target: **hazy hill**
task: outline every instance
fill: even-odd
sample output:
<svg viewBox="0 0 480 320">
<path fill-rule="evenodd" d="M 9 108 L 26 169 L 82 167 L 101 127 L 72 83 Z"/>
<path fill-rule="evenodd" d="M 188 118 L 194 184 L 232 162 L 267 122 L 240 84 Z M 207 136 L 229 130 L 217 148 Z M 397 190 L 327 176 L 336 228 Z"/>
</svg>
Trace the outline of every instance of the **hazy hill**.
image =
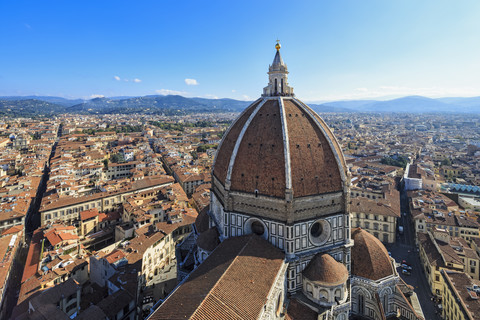
<svg viewBox="0 0 480 320">
<path fill-rule="evenodd" d="M 176 95 L 161 96 L 157 95 L 138 97 L 125 97 L 97 98 L 89 100 L 70 100 L 58 97 L 0 97 L 0 115 L 24 116 L 35 115 L 49 115 L 61 113 L 80 113 L 101 114 L 132 113 L 163 114 L 167 115 L 209 112 L 238 112 L 243 110 L 252 102 L 229 99 L 188 98 Z M 367 100 L 336 101 L 319 104 L 308 104 L 317 112 L 394 112 L 417 113 L 480 113 L 480 97 L 465 98 L 461 97 L 454 97 L 434 99 L 420 96 L 410 96 L 386 101 Z"/>
<path fill-rule="evenodd" d="M 181 113 L 204 112 L 237 111 L 243 110 L 250 102 L 239 101 L 230 99 L 216 99 L 188 98 L 177 95 L 169 95 L 167 96 L 154 96 L 136 97 L 123 99 L 96 98 L 83 103 L 75 105 L 67 109 L 68 112 L 107 113 L 153 113 L 176 114 Z"/>
<path fill-rule="evenodd" d="M 81 103 L 82 103 L 86 100 L 80 99 L 68 99 L 60 97 L 50 96 L 7 96 L 3 97 L 0 97 L 0 100 L 35 100 L 48 102 L 68 107 L 71 106 Z"/>
<path fill-rule="evenodd" d="M 452 105 L 439 101 L 438 100 L 420 96 L 410 96 L 406 97 L 384 101 L 375 101 L 358 107 L 357 111 L 384 112 L 400 112 L 415 113 L 446 112 L 451 112 Z"/>
<path fill-rule="evenodd" d="M 6 100 L 0 99 L 0 115 L 4 115 L 18 117 L 22 116 L 45 115 L 49 115 L 56 114 L 64 112 L 65 107 L 58 104 L 50 103 L 50 102 L 33 99 L 17 100 Z"/>
<path fill-rule="evenodd" d="M 415 113 L 480 113 L 480 97 L 466 98 L 442 98 L 434 99 L 421 96 L 408 96 L 406 97 L 385 101 L 365 100 L 341 101 L 324 103 L 322 106 L 345 108 L 349 109 L 353 112 L 392 112 Z"/>
</svg>

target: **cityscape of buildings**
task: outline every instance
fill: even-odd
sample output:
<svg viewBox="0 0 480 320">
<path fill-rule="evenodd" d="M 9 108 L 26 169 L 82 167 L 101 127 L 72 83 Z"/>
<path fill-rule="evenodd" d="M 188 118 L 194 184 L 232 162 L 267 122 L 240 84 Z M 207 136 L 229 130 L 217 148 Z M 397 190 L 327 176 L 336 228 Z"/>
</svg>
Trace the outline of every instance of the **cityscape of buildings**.
<svg viewBox="0 0 480 320">
<path fill-rule="evenodd" d="M 262 96 L 241 113 L 196 113 L 175 116 L 128 114 L 94 115 L 63 114 L 50 117 L 4 117 L 0 119 L 0 318 L 5 319 L 325 319 L 479 319 L 480 304 L 480 116 L 468 114 L 326 113 L 320 117 L 295 96 L 287 80 L 288 72 L 278 46 Z"/>
</svg>

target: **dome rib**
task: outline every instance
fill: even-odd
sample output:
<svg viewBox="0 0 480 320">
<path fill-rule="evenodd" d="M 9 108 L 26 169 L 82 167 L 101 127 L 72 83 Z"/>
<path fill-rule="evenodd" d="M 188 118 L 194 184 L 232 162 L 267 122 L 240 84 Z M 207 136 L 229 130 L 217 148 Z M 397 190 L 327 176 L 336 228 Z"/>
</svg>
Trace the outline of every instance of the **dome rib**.
<svg viewBox="0 0 480 320">
<path fill-rule="evenodd" d="M 227 190 L 230 189 L 232 172 L 236 157 L 241 143 L 245 134 L 245 133 L 258 112 L 264 105 L 266 103 L 267 99 L 263 99 L 257 106 L 251 114 L 244 125 L 235 143 L 235 145 L 230 158 L 229 164 L 227 170 L 227 174 L 225 184 Z"/>
<path fill-rule="evenodd" d="M 291 164 L 290 153 L 288 128 L 287 127 L 285 115 L 285 108 L 282 96 L 277 99 L 279 100 L 281 119 L 282 126 L 283 132 L 284 147 L 285 161 L 285 174 L 286 190 L 292 190 L 292 185 Z"/>
<path fill-rule="evenodd" d="M 283 131 L 281 121 L 280 107 L 277 97 L 273 98 L 266 98 L 266 102 L 262 105 L 249 125 L 239 143 L 238 151 L 235 158 L 230 178 L 231 185 L 229 190 L 238 192 L 262 195 L 283 199 L 285 198 L 285 162 L 283 136 Z"/>
<path fill-rule="evenodd" d="M 224 186 L 226 179 L 227 171 L 229 163 L 233 150 L 235 143 L 235 139 L 237 138 L 238 134 L 253 111 L 264 98 L 259 98 L 244 110 L 239 116 L 226 131 L 217 149 L 213 164 L 213 174 Z"/>
</svg>

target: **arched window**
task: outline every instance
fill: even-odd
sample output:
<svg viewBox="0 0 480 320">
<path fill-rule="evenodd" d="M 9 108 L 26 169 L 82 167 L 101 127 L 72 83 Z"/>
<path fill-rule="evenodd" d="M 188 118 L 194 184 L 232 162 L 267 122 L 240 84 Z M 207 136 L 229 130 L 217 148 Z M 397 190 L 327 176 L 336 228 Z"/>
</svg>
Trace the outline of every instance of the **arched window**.
<svg viewBox="0 0 480 320">
<path fill-rule="evenodd" d="M 307 283 L 306 286 L 306 290 L 308 294 L 313 295 L 313 288 L 311 284 L 309 283 Z"/>
<path fill-rule="evenodd" d="M 364 297 L 363 294 L 360 293 L 358 296 L 358 311 L 359 315 L 363 315 L 365 311 L 364 307 L 365 305 Z"/>
<path fill-rule="evenodd" d="M 336 301 L 340 301 L 342 297 L 341 296 L 341 290 L 342 289 L 338 288 L 336 289 L 334 294 L 336 299 L 338 300 Z"/>
<path fill-rule="evenodd" d="M 282 77 L 281 82 L 281 92 L 283 95 L 284 91 L 284 80 Z"/>
<path fill-rule="evenodd" d="M 278 86 L 277 79 L 275 79 L 275 84 L 274 91 L 276 95 L 278 91 Z"/>
<path fill-rule="evenodd" d="M 329 295 L 327 290 L 323 289 L 321 289 L 319 295 L 319 299 L 322 300 L 329 301 Z"/>
<path fill-rule="evenodd" d="M 384 313 L 387 314 L 388 312 L 388 295 L 386 292 L 383 297 L 383 305 Z"/>
</svg>

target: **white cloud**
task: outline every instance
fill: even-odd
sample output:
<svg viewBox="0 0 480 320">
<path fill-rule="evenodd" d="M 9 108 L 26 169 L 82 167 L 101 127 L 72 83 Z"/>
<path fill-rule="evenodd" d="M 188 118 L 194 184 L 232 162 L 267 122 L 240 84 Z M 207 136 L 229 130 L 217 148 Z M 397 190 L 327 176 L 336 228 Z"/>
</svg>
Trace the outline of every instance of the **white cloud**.
<svg viewBox="0 0 480 320">
<path fill-rule="evenodd" d="M 180 95 L 184 96 L 188 94 L 188 93 L 183 91 L 179 91 L 167 89 L 158 89 L 160 90 L 155 90 L 156 93 L 162 95 Z"/>
<path fill-rule="evenodd" d="M 136 78 L 130 80 L 125 78 L 122 78 L 118 76 L 114 76 L 114 79 L 117 81 L 121 81 L 123 80 L 125 82 L 132 82 L 139 83 L 143 80 Z"/>
<path fill-rule="evenodd" d="M 237 91 L 234 89 L 232 89 L 232 93 L 235 93 Z"/>
<path fill-rule="evenodd" d="M 205 98 L 214 99 L 219 99 L 218 96 L 210 94 L 205 94 L 204 96 Z"/>
<path fill-rule="evenodd" d="M 247 95 L 243 95 L 240 97 L 244 100 L 251 100 L 251 98 Z"/>
<path fill-rule="evenodd" d="M 89 99 L 99 98 L 103 98 L 106 96 L 99 94 L 93 94 L 91 95 L 90 95 Z"/>
<path fill-rule="evenodd" d="M 189 85 L 198 85 L 198 83 L 196 79 L 190 79 L 186 78 L 185 81 L 186 84 Z"/>
</svg>

